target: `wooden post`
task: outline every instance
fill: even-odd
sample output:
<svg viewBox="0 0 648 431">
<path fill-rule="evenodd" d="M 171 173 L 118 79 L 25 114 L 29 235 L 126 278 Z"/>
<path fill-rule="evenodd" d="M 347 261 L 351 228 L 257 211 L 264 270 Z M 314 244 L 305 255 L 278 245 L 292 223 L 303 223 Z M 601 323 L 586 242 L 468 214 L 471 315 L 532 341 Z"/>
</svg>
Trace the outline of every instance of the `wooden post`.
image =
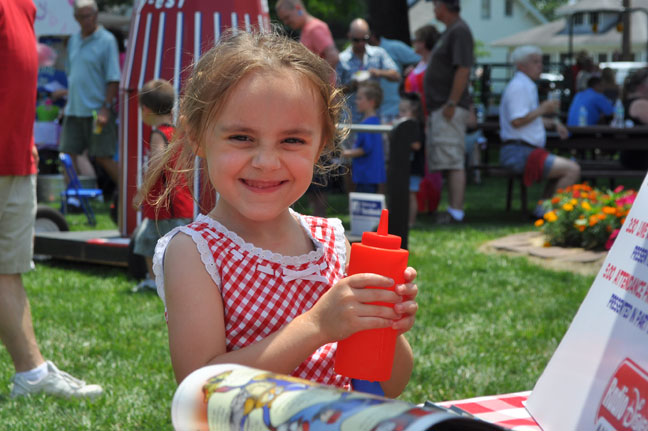
<svg viewBox="0 0 648 431">
<path fill-rule="evenodd" d="M 387 194 L 387 207 L 389 210 L 389 232 L 402 238 L 401 248 L 408 249 L 409 217 L 409 196 L 410 160 L 410 141 L 406 140 L 412 136 L 406 128 L 408 122 L 402 122 L 394 127 L 389 137 L 389 158 L 388 162 L 386 190 Z"/>
<path fill-rule="evenodd" d="M 369 16 L 373 30 L 382 36 L 391 39 L 398 39 L 410 46 L 411 42 L 409 24 L 407 0 L 367 0 Z"/>
</svg>

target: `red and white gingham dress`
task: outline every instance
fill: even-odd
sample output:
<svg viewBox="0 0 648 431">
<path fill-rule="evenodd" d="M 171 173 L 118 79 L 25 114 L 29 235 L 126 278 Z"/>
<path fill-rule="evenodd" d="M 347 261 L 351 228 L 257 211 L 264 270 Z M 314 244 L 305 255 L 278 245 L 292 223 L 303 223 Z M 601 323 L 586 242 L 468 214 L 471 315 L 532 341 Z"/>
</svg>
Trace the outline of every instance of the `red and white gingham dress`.
<svg viewBox="0 0 648 431">
<path fill-rule="evenodd" d="M 255 247 L 210 217 L 199 215 L 193 223 L 173 230 L 159 240 L 154 257 L 154 269 L 158 293 L 164 302 L 163 261 L 165 249 L 172 237 L 179 232 L 189 235 L 195 243 L 207 271 L 220 291 L 223 299 L 225 316 L 226 346 L 228 351 L 236 350 L 263 339 L 312 307 L 320 297 L 344 275 L 346 259 L 346 240 L 340 219 L 329 219 L 307 216 L 292 212 L 310 236 L 316 249 L 302 256 L 286 256 Z M 348 378 L 334 373 L 334 358 L 337 342 L 323 345 L 292 372 L 293 376 L 349 389 L 351 384 Z"/>
</svg>

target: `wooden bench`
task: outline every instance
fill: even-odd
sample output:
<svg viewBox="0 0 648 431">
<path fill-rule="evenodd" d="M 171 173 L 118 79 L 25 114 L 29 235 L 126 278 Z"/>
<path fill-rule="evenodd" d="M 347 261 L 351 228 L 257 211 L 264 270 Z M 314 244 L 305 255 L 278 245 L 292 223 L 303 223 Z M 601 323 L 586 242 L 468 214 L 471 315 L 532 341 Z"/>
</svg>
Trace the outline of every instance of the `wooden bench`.
<svg viewBox="0 0 648 431">
<path fill-rule="evenodd" d="M 587 181 L 593 184 L 599 179 L 608 178 L 610 188 L 615 187 L 617 178 L 638 178 L 643 179 L 647 172 L 643 170 L 634 170 L 628 169 L 623 166 L 616 160 L 577 160 L 581 168 L 581 181 Z M 515 182 L 519 182 L 520 194 L 520 209 L 523 214 L 528 214 L 528 199 L 527 188 L 524 183 L 522 174 L 517 174 L 502 166 L 491 164 L 481 164 L 470 167 L 476 169 L 481 170 L 484 175 L 507 178 L 506 211 L 511 211 Z"/>
</svg>

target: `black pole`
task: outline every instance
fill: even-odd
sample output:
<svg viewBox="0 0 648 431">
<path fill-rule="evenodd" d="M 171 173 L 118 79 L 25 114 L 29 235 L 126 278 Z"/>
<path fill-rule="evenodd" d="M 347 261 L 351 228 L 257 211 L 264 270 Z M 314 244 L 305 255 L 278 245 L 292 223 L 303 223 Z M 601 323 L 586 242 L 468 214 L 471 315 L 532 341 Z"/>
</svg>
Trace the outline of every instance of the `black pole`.
<svg viewBox="0 0 648 431">
<path fill-rule="evenodd" d="M 368 17 L 371 22 L 372 30 L 384 37 L 391 39 L 398 39 L 409 45 L 411 44 L 407 0 L 367 0 L 368 10 Z"/>
<path fill-rule="evenodd" d="M 622 41 L 622 60 L 627 61 L 631 61 L 631 21 L 630 0 L 623 0 L 623 16 L 622 20 L 623 24 Z"/>
</svg>

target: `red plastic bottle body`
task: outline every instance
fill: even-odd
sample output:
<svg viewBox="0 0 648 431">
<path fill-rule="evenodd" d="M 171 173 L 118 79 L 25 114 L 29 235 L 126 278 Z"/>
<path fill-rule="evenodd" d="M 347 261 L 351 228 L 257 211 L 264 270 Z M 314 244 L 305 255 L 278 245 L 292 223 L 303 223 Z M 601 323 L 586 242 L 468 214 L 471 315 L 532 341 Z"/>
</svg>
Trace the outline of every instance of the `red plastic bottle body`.
<svg viewBox="0 0 648 431">
<path fill-rule="evenodd" d="M 373 381 L 387 381 L 391 376 L 397 336 L 397 332 L 390 328 L 364 330 L 338 342 L 335 363 L 335 369 L 336 373 L 352 378 Z M 365 239 L 363 235 L 363 243 L 356 243 L 352 244 L 349 264 L 348 275 L 360 273 L 373 273 L 382 275 L 392 278 L 396 284 L 404 283 L 403 273 L 407 266 L 408 256 L 408 251 L 400 248 L 383 248 L 365 244 Z M 380 305 L 394 307 L 392 303 L 376 303 Z M 392 285 L 388 290 L 393 290 L 396 285 Z"/>
</svg>

